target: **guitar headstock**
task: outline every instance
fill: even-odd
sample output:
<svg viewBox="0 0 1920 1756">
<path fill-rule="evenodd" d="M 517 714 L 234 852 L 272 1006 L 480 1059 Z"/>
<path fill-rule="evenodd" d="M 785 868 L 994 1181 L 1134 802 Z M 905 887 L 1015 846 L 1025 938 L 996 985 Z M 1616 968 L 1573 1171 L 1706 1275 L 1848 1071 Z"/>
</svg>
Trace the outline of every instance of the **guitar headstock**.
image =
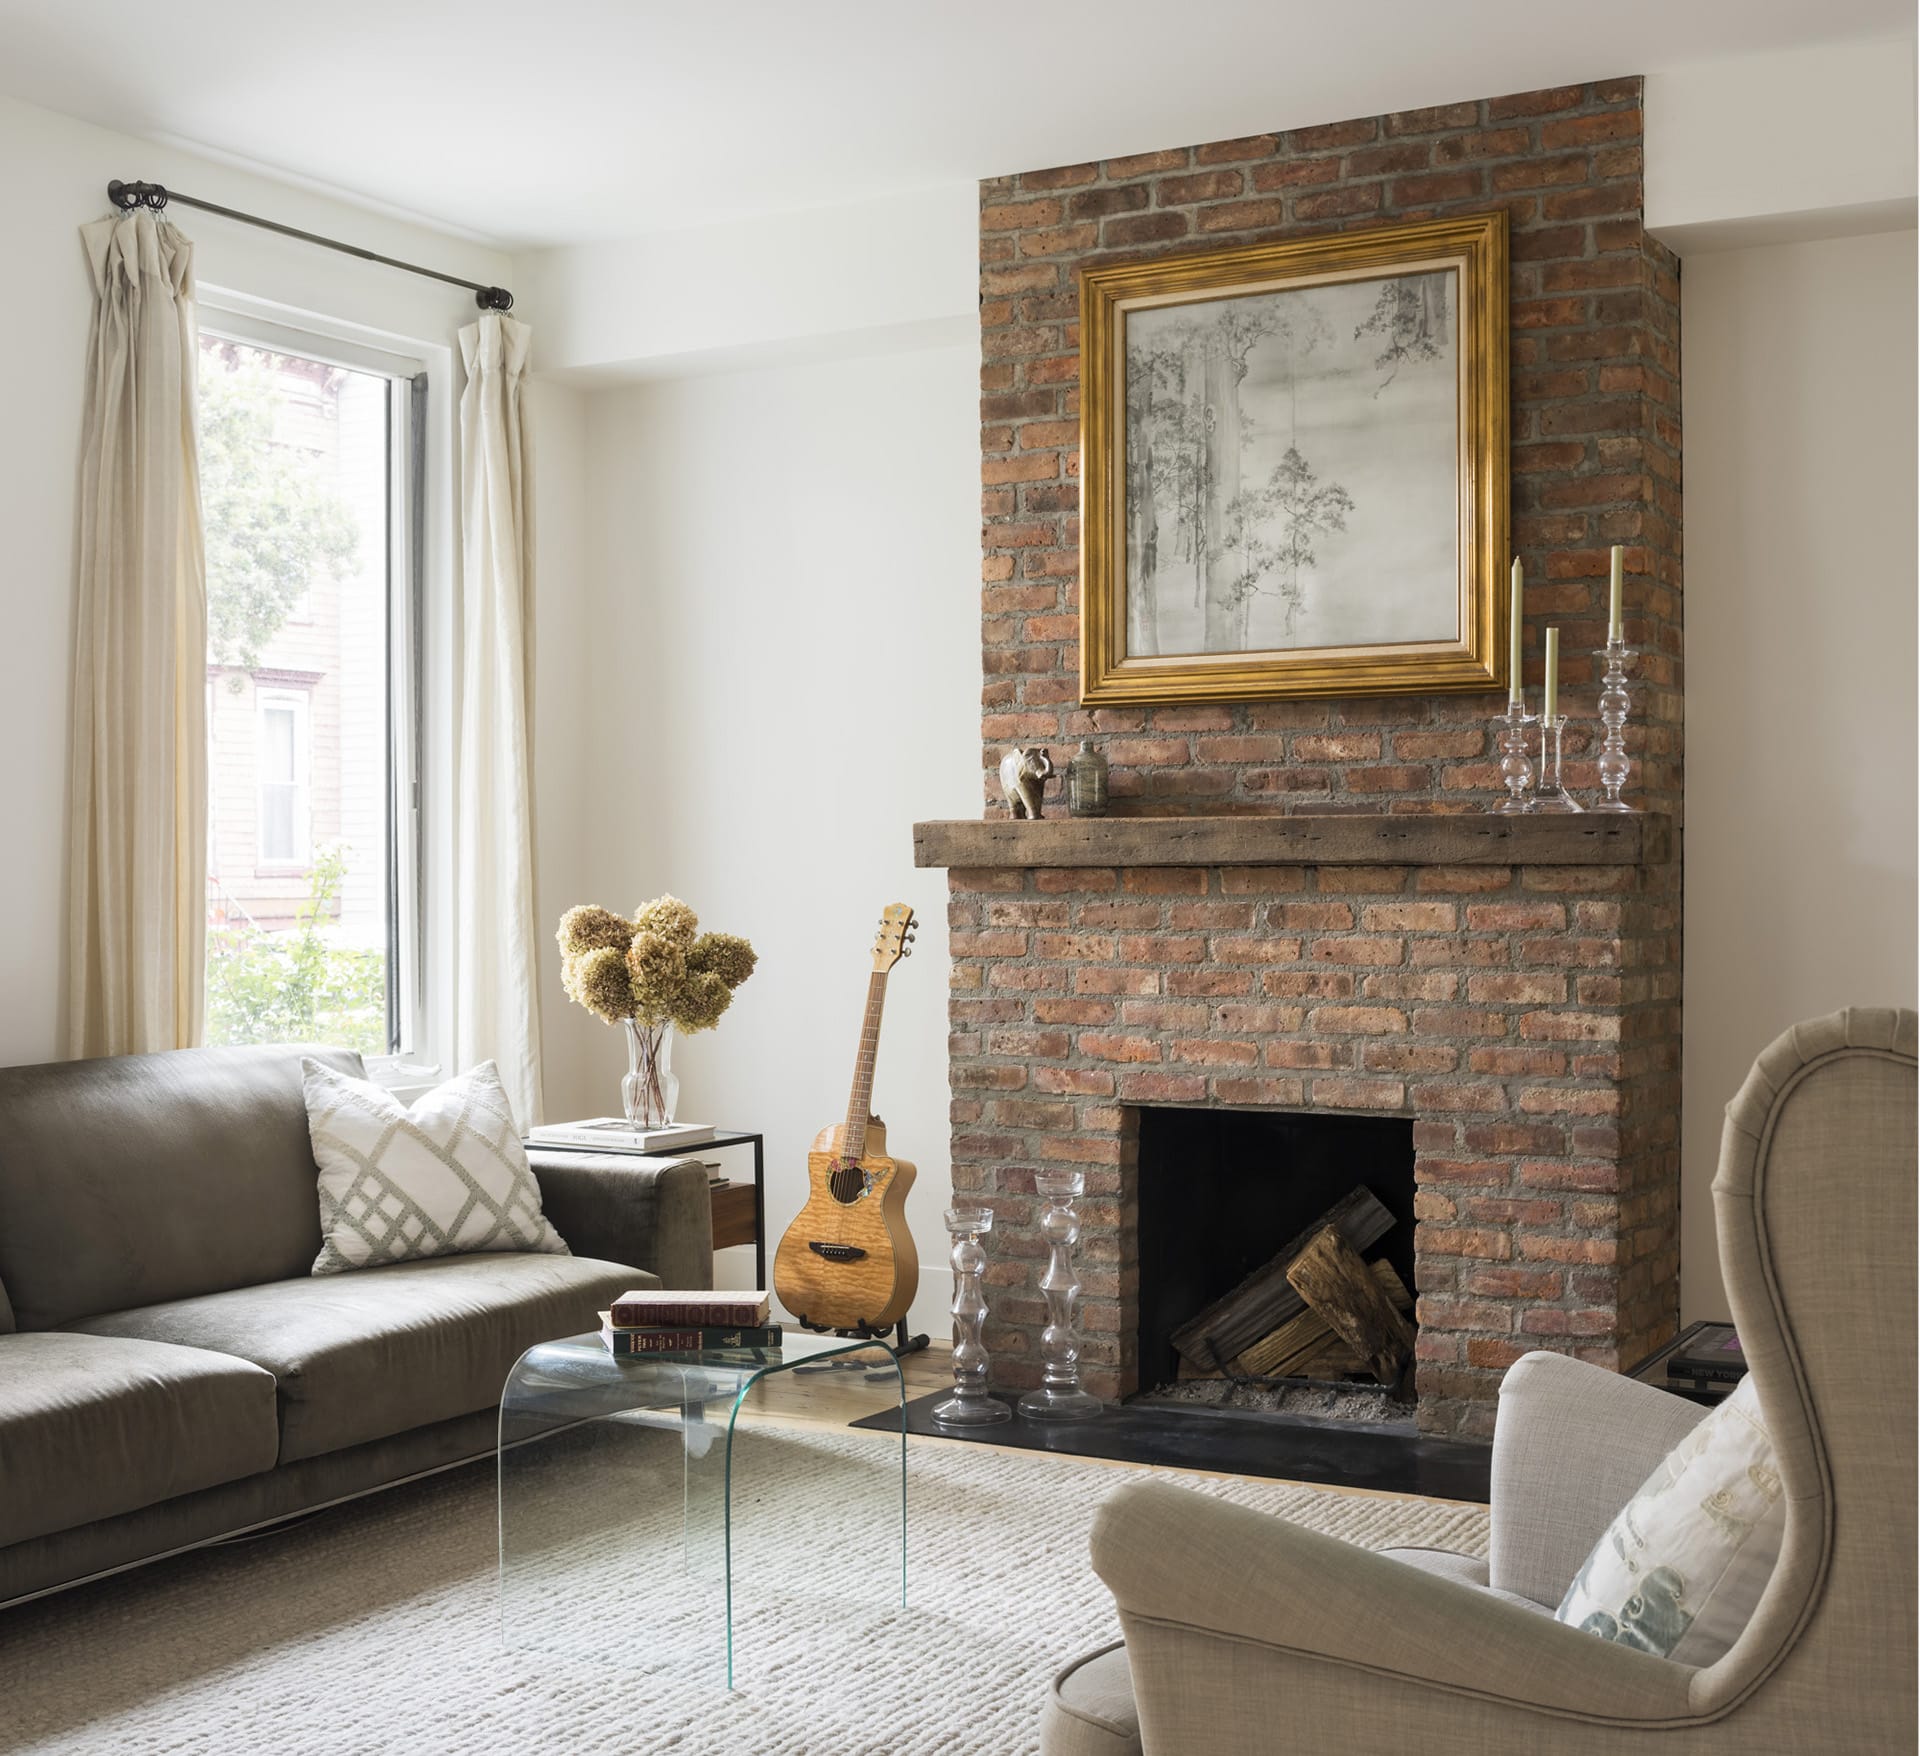
<svg viewBox="0 0 1920 1756">
<path fill-rule="evenodd" d="M 911 905 L 896 903 L 884 908 L 872 948 L 872 968 L 876 973 L 885 974 L 901 959 L 911 954 L 910 948 L 917 926 Z"/>
</svg>

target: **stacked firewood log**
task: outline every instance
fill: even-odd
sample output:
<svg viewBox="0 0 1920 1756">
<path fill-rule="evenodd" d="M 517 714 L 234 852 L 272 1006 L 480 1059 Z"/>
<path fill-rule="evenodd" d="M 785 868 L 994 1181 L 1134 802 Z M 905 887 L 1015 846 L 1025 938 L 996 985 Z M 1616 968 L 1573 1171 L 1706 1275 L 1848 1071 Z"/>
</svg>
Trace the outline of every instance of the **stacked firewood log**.
<svg viewBox="0 0 1920 1756">
<path fill-rule="evenodd" d="M 1245 1280 L 1174 1332 L 1172 1339 L 1183 1360 L 1181 1377 L 1332 1378 L 1364 1374 L 1387 1386 L 1398 1382 L 1413 1356 L 1412 1295 L 1385 1259 L 1368 1263 L 1362 1254 L 1390 1231 L 1393 1218 L 1369 1191 L 1358 1187 Z"/>
</svg>

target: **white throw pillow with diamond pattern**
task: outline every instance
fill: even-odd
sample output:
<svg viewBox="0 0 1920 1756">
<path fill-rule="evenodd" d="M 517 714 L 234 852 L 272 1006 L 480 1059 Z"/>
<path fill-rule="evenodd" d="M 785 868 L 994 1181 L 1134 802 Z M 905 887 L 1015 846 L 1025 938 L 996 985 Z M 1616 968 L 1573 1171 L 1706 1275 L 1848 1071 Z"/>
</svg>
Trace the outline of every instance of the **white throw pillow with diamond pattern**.
<svg viewBox="0 0 1920 1756">
<path fill-rule="evenodd" d="M 319 1172 L 318 1191 L 323 1246 L 311 1270 L 315 1276 L 435 1256 L 498 1251 L 570 1253 L 543 1213 L 539 1186 L 530 1168 L 494 1062 L 486 1062 L 424 1094 L 409 1111 L 378 1083 L 350 1078 L 309 1059 L 301 1062 L 309 1131 Z"/>
</svg>

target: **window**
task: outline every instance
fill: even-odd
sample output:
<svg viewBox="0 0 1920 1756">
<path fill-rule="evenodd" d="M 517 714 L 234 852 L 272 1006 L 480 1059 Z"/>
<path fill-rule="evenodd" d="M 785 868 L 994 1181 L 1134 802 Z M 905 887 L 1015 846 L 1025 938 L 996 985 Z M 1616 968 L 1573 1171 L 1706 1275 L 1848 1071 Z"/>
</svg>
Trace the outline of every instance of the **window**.
<svg viewBox="0 0 1920 1756">
<path fill-rule="evenodd" d="M 262 690 L 255 695 L 258 709 L 255 759 L 259 794 L 256 819 L 258 834 L 257 865 L 262 868 L 307 868 L 309 861 L 310 827 L 310 784 L 309 697 L 304 693 Z"/>
<path fill-rule="evenodd" d="M 420 364 L 348 339 L 288 328 L 241 312 L 203 311 L 199 369 L 200 459 L 209 616 L 207 1040 L 217 1043 L 327 1041 L 375 1058 L 417 1055 L 422 1033 L 418 750 L 421 424 L 426 380 Z"/>
</svg>

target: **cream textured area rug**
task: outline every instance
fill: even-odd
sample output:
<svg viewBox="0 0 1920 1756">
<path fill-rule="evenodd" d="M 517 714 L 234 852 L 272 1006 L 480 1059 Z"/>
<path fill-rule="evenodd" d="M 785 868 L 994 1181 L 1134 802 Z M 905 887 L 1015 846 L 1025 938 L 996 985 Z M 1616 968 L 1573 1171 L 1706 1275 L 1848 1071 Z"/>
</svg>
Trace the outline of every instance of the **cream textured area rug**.
<svg viewBox="0 0 1920 1756">
<path fill-rule="evenodd" d="M 0 1614 L 0 1751 L 438 1756 L 1031 1756 L 1048 1678 L 1065 1659 L 1115 1636 L 1113 1604 L 1086 1562 L 1093 1511 L 1125 1473 L 1072 1460 L 964 1444 L 916 1443 L 909 1452 L 909 1607 L 876 1626 L 758 1598 L 741 1613 L 741 1687 L 727 1693 L 708 1600 L 682 1597 L 671 1570 L 646 1563 L 630 1539 L 597 1544 L 584 1535 L 557 1587 L 570 1601 L 620 1603 L 625 1610 L 593 1657 L 566 1657 L 502 1645 L 496 1574 L 495 1473 L 471 1467 L 339 1508 L 269 1537 L 183 1557 Z M 785 1546 L 782 1564 L 798 1579 L 831 1573 L 837 1498 L 817 1492 L 822 1470 L 877 1479 L 898 1460 L 882 1440 L 824 1432 L 782 1435 L 789 1467 L 766 1473 L 737 1519 Z M 1151 1472 L 1369 1547 L 1416 1544 L 1485 1552 L 1484 1508 Z M 512 1600 L 523 1633 L 538 1610 L 538 1591 Z M 577 1495 L 581 1530 L 592 1532 L 595 1500 Z"/>
</svg>

